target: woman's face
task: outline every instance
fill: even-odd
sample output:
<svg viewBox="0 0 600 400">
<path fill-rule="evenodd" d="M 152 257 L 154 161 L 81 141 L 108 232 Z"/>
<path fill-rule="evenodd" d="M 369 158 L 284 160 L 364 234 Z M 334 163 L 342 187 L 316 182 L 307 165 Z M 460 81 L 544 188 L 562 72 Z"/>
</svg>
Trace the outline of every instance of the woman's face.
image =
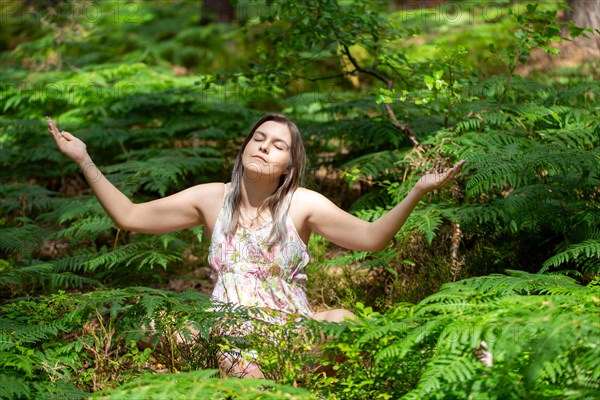
<svg viewBox="0 0 600 400">
<path fill-rule="evenodd" d="M 242 156 L 242 162 L 244 166 L 244 172 L 248 178 L 256 181 L 260 180 L 269 179 L 279 181 L 281 175 L 287 173 L 291 158 L 291 134 L 287 124 L 281 123 L 274 121 L 266 121 L 257 128 L 244 150 Z"/>
</svg>

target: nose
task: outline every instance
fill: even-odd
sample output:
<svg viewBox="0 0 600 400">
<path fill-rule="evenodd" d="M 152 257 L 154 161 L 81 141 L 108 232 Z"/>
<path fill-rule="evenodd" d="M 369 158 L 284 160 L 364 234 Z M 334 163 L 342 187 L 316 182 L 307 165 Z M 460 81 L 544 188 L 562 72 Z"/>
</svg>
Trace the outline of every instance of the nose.
<svg viewBox="0 0 600 400">
<path fill-rule="evenodd" d="M 259 151 L 264 152 L 262 153 L 268 154 L 268 147 L 267 143 L 261 143 L 261 145 L 259 147 Z"/>
</svg>

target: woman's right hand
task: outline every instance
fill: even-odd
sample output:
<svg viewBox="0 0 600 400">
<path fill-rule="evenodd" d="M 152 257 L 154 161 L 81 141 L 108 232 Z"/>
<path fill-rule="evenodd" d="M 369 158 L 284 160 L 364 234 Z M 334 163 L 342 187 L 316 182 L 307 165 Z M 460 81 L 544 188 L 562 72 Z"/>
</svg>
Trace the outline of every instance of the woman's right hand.
<svg viewBox="0 0 600 400">
<path fill-rule="evenodd" d="M 53 121 L 48 117 L 46 117 L 49 127 L 49 129 L 60 151 L 80 165 L 88 158 L 87 148 L 85 143 L 71 134 L 64 131 L 60 132 Z"/>
</svg>

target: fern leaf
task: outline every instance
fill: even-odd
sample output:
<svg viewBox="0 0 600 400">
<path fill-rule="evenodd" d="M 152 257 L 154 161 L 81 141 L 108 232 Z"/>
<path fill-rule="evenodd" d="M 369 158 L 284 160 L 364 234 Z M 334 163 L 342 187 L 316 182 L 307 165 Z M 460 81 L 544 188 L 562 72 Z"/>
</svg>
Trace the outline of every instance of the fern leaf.
<svg viewBox="0 0 600 400">
<path fill-rule="evenodd" d="M 547 271 L 552 267 L 557 267 L 562 264 L 583 258 L 592 259 L 600 259 L 600 240 L 594 239 L 588 240 L 575 244 L 568 247 L 564 250 L 545 261 L 540 272 L 542 273 Z"/>
<path fill-rule="evenodd" d="M 23 398 L 31 398 L 31 389 L 28 383 L 23 376 L 15 376 L 9 375 L 5 373 L 0 373 L 0 398 L 6 399 Z"/>
<path fill-rule="evenodd" d="M 300 388 L 295 388 L 260 379 L 219 379 L 211 378 L 219 371 L 213 370 L 203 370 L 176 374 L 145 375 L 140 379 L 111 390 L 106 394 L 100 395 L 95 398 L 116 400 L 121 399 L 159 399 L 167 397 L 173 399 L 206 398 L 219 398 L 223 396 L 233 396 L 237 399 L 244 399 L 248 400 L 257 398 L 266 399 L 279 399 L 283 398 L 294 400 L 312 399 L 310 392 Z"/>
<path fill-rule="evenodd" d="M 416 389 L 403 396 L 402 399 L 420 399 L 429 397 L 430 394 L 440 389 L 444 383 L 452 383 L 468 381 L 475 375 L 477 370 L 481 368 L 474 359 L 474 356 L 468 356 L 457 354 L 440 355 L 428 363 L 426 368 L 420 378 Z"/>
<path fill-rule="evenodd" d="M 384 349 L 376 355 L 375 361 L 379 362 L 390 359 L 395 359 L 404 357 L 409 351 L 413 351 L 415 346 L 421 343 L 427 339 L 437 334 L 448 322 L 448 320 L 444 318 L 436 318 L 412 329 L 399 341 Z M 393 334 L 394 330 L 388 333 Z M 400 328 L 400 332 L 405 328 Z"/>
<path fill-rule="evenodd" d="M 382 175 L 388 175 L 392 173 L 396 170 L 396 164 L 400 159 L 399 153 L 395 151 L 384 151 L 373 153 L 359 157 L 342 165 L 342 168 L 347 169 L 358 169 L 361 171 L 361 175 L 368 179 L 372 179 Z"/>
<path fill-rule="evenodd" d="M 26 258 L 31 257 L 33 253 L 42 243 L 42 229 L 29 218 L 18 218 L 14 221 L 17 223 L 22 223 L 22 226 L 9 228 L 4 228 L 0 229 L 0 250 L 1 250 L 9 254 L 18 254 Z"/>
</svg>

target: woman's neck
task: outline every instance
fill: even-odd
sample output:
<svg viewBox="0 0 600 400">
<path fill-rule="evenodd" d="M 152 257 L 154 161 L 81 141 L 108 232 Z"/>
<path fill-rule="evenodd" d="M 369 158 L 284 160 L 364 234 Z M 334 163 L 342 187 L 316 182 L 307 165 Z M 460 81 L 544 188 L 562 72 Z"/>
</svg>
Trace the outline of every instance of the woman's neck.
<svg viewBox="0 0 600 400">
<path fill-rule="evenodd" d="M 258 209 L 263 206 L 266 199 L 272 195 L 278 189 L 278 182 L 273 179 L 257 180 L 243 175 L 241 182 L 241 205 L 247 209 Z"/>
</svg>

